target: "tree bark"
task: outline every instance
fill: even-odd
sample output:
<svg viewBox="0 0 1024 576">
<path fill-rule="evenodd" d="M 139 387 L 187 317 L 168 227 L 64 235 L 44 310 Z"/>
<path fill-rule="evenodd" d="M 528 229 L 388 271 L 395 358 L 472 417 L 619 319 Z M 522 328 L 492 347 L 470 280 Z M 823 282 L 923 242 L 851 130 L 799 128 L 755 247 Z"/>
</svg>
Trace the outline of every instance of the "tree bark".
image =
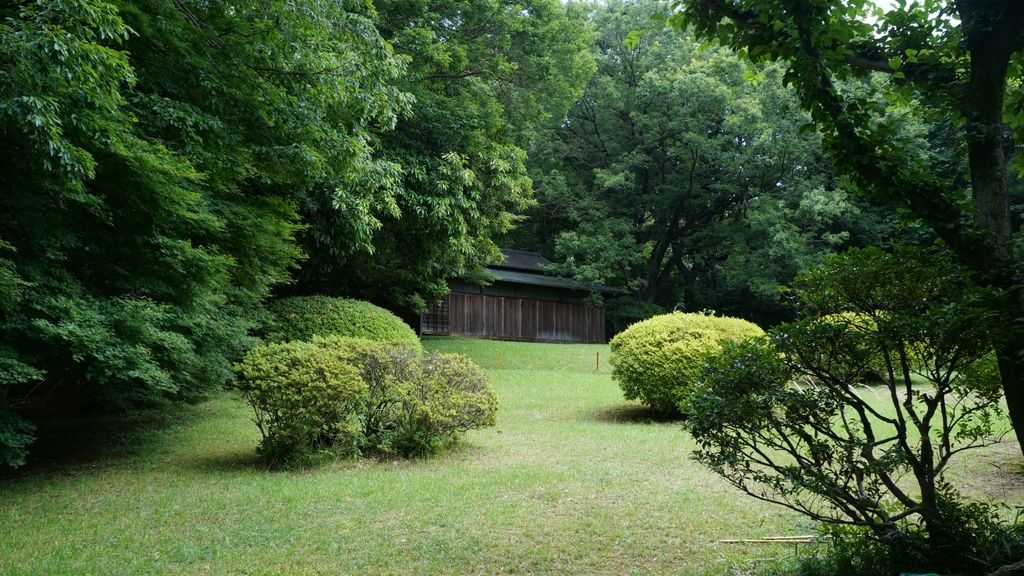
<svg viewBox="0 0 1024 576">
<path fill-rule="evenodd" d="M 963 24 L 965 43 L 970 55 L 970 78 L 964 94 L 963 112 L 967 121 L 966 134 L 975 217 L 974 228 L 987 236 L 986 241 L 999 261 L 1007 258 L 1012 234 L 1010 216 L 1006 164 L 1003 141 L 1006 129 L 1003 123 L 1004 104 L 1009 62 L 1020 43 L 1021 28 L 1024 23 L 1024 10 L 989 0 L 961 0 L 958 5 Z"/>
<path fill-rule="evenodd" d="M 1006 350 L 997 352 L 997 358 L 1009 415 L 1019 444 L 1024 448 L 1024 361 L 1021 351 L 1024 346 L 1024 339 L 1018 336 L 1012 340 Z"/>
<path fill-rule="evenodd" d="M 960 0 L 957 4 L 967 49 L 971 60 L 970 75 L 962 106 L 965 118 L 972 191 L 975 212 L 974 231 L 980 233 L 997 265 L 993 270 L 980 270 L 984 276 L 982 281 L 1007 290 L 1010 302 L 1005 311 L 1007 326 L 1013 331 L 997 351 L 997 358 L 1009 415 L 1022 452 L 1024 447 L 1024 334 L 1016 325 L 1016 319 L 1024 317 L 1024 303 L 1014 274 L 1013 235 L 1009 206 L 1006 159 L 1003 142 L 1006 131 L 1003 118 L 1008 66 L 1013 54 L 1020 48 L 1024 22 L 1024 8 L 1018 0 Z"/>
</svg>

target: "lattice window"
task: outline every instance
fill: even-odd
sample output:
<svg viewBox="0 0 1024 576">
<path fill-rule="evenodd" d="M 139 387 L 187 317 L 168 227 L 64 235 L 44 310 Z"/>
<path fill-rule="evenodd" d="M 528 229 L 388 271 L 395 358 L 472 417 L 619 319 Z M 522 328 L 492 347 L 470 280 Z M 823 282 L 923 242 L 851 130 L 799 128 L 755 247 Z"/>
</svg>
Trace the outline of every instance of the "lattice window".
<svg viewBox="0 0 1024 576">
<path fill-rule="evenodd" d="M 426 335 L 449 335 L 450 331 L 449 316 L 449 297 L 447 295 L 441 300 L 429 305 L 427 311 L 421 315 L 421 334 Z"/>
</svg>

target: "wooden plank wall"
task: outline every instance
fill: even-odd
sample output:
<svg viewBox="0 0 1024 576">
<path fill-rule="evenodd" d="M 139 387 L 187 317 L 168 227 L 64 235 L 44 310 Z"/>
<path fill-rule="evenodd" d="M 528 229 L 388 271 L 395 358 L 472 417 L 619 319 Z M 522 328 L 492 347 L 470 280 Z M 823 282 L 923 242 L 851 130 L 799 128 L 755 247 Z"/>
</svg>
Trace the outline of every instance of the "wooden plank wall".
<svg viewBox="0 0 1024 576">
<path fill-rule="evenodd" d="M 449 297 L 449 313 L 450 333 L 454 335 L 466 335 L 486 338 L 533 341 L 601 343 L 605 342 L 604 317 L 604 308 L 590 305 L 487 295 L 451 293 Z"/>
</svg>

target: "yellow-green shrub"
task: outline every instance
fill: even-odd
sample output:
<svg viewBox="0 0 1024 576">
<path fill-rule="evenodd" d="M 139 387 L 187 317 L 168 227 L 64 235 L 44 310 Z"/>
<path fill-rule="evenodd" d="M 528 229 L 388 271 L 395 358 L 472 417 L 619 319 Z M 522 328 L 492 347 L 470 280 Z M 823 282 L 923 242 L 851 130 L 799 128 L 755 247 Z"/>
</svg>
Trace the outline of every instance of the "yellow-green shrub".
<svg viewBox="0 0 1024 576">
<path fill-rule="evenodd" d="M 861 378 L 861 384 L 876 384 L 882 380 L 886 371 L 884 357 L 882 353 L 871 345 L 873 338 L 878 332 L 878 324 L 872 316 L 864 313 L 856 312 L 838 312 L 807 320 L 814 325 L 827 338 L 834 340 L 842 339 L 859 344 L 858 348 L 865 353 L 863 372 Z"/>
<path fill-rule="evenodd" d="M 326 337 L 313 339 L 316 345 L 332 349 L 347 362 L 358 367 L 369 392 L 362 414 L 363 433 L 365 450 L 386 454 L 394 453 L 406 456 L 430 453 L 456 442 L 462 433 L 471 429 L 496 425 L 497 395 L 489 383 L 486 373 L 464 355 L 432 353 L 422 355 L 406 344 L 393 344 L 356 338 Z"/>
<path fill-rule="evenodd" d="M 287 343 L 271 344 L 254 348 L 235 367 L 234 385 L 253 409 L 256 423 L 263 437 L 257 451 L 265 463 L 277 467 L 300 463 L 319 453 L 354 453 L 361 443 L 361 415 L 368 396 L 368 390 L 358 368 L 347 362 L 343 356 L 332 348 L 297 341 Z"/>
<path fill-rule="evenodd" d="M 420 379 L 417 386 L 407 392 L 418 401 L 417 428 L 420 433 L 433 438 L 457 438 L 459 434 L 474 428 L 495 426 L 498 403 L 497 394 L 489 383 L 486 373 L 466 356 L 458 354 L 447 354 L 432 352 L 422 358 Z"/>
<path fill-rule="evenodd" d="M 389 452 L 380 445 L 388 443 L 381 437 L 396 427 L 404 418 L 400 413 L 404 408 L 402 394 L 406 383 L 416 379 L 420 360 L 418 351 L 408 345 L 387 343 L 360 338 L 329 336 L 313 338 L 313 343 L 333 350 L 348 363 L 357 367 L 368 391 L 366 403 L 361 412 L 365 443 L 376 451 Z"/>
<path fill-rule="evenodd" d="M 822 324 L 839 332 L 850 332 L 841 336 L 846 339 L 859 339 L 864 350 L 868 352 L 863 378 L 863 383 L 872 385 L 881 383 L 886 377 L 889 368 L 882 350 L 877 347 L 879 336 L 886 334 L 906 333 L 907 327 L 899 325 L 902 319 L 883 312 L 874 311 L 870 314 L 858 312 L 840 312 L 822 316 L 810 321 Z M 929 369 L 927 360 L 929 346 L 927 335 L 922 334 L 921 341 L 910 343 L 900 343 L 911 372 L 921 372 Z M 899 349 L 890 351 L 895 354 L 890 359 L 894 370 L 900 371 Z"/>
<path fill-rule="evenodd" d="M 302 296 L 279 299 L 267 305 L 271 314 L 266 331 L 267 339 L 273 341 L 311 340 L 316 336 L 345 336 L 380 341 L 405 344 L 419 350 L 423 349 L 413 329 L 396 315 L 385 309 L 364 301 L 323 296 Z"/>
<path fill-rule="evenodd" d="M 742 319 L 690 313 L 675 312 L 657 316 L 634 324 L 611 339 L 613 377 L 620 385 L 627 399 L 638 400 L 659 412 L 672 413 L 679 411 L 679 403 L 693 387 L 700 368 L 706 356 L 718 352 L 723 341 L 741 339 L 765 334 L 758 326 Z"/>
</svg>

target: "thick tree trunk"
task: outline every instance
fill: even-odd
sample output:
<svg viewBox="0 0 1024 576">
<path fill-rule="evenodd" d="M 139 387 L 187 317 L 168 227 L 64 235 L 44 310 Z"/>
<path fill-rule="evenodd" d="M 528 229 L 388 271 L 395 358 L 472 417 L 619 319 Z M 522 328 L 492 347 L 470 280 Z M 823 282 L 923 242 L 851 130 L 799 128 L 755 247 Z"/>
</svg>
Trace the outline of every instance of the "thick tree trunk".
<svg viewBox="0 0 1024 576">
<path fill-rule="evenodd" d="M 1012 304 L 1006 310 L 1007 326 L 1014 331 L 996 353 L 1009 413 L 1021 450 L 1024 454 L 1024 335 L 1016 326 L 1016 319 L 1024 316 L 1024 305 L 1014 276 L 1012 230 L 1009 206 L 1006 160 L 1003 141 L 1006 131 L 1003 121 L 1004 103 L 1009 62 L 1013 54 L 1019 49 L 1024 28 L 1024 8 L 1018 0 L 960 0 L 957 4 L 971 61 L 971 75 L 964 95 L 963 112 L 967 120 L 966 131 L 975 214 L 974 230 L 982 233 L 994 265 L 993 269 L 977 270 L 983 274 L 982 280 L 1009 291 Z"/>
<path fill-rule="evenodd" d="M 997 352 L 997 356 L 1004 393 L 1009 415 L 1018 441 L 1024 452 L 1024 337 L 1018 335 L 1008 343 L 1004 349 Z"/>
<path fill-rule="evenodd" d="M 959 2 L 967 46 L 971 59 L 971 73 L 964 100 L 963 111 L 967 121 L 966 128 L 972 191 L 975 209 L 975 229 L 987 235 L 987 242 L 997 259 L 1005 259 L 1008 253 L 1012 231 L 1010 218 L 1006 163 L 1003 140 L 1006 131 L 1003 121 L 1004 104 L 1009 60 L 1019 44 L 1021 15 L 1009 13 L 989 1 L 965 0 Z M 1019 7 L 1008 12 L 1022 12 Z"/>
<path fill-rule="evenodd" d="M 660 291 L 661 286 L 660 281 L 663 262 L 670 245 L 670 238 L 662 238 L 656 243 L 652 254 L 647 263 L 646 278 L 646 285 L 641 292 L 645 301 L 649 303 L 654 303 Z M 670 235 L 673 232 L 674 226 L 670 224 L 669 231 Z"/>
</svg>

